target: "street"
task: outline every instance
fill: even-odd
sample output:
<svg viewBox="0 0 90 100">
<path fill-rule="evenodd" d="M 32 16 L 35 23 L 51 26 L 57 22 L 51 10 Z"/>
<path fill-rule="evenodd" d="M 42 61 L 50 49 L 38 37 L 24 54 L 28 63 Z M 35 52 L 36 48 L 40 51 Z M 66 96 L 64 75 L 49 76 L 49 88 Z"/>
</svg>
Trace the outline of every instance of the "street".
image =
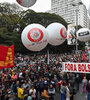
<svg viewBox="0 0 90 100">
<path fill-rule="evenodd" d="M 82 92 L 82 85 L 80 83 L 80 88 L 79 92 L 75 95 L 74 96 L 74 100 L 87 100 L 87 94 Z M 60 94 L 58 92 L 55 97 L 55 100 L 60 100 Z"/>
<path fill-rule="evenodd" d="M 86 93 L 82 93 L 82 85 L 80 85 L 80 89 L 78 93 L 75 95 L 74 96 L 74 100 L 87 100 L 87 94 Z M 60 100 L 60 96 L 59 92 L 56 92 L 55 96 L 55 100 Z M 14 100 L 13 97 L 8 100 Z"/>
</svg>

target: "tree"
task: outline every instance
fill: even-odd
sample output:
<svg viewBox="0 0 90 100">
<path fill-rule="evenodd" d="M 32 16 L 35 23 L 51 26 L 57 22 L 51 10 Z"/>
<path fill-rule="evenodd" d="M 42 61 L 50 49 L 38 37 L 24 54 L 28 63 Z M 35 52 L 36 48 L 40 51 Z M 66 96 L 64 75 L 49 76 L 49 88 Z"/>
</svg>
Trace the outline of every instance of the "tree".
<svg viewBox="0 0 90 100">
<path fill-rule="evenodd" d="M 67 22 L 61 17 L 58 15 L 46 13 L 37 13 L 31 10 L 26 10 L 28 11 L 23 11 L 21 14 L 21 21 L 24 28 L 25 26 L 33 23 L 38 23 L 46 27 L 50 24 L 54 22 L 58 22 L 62 24 L 66 27 L 67 26 Z"/>
<path fill-rule="evenodd" d="M 23 10 L 21 7 L 14 3 L 12 4 L 6 2 L 4 3 L 0 3 L 0 14 L 8 14 L 6 15 L 18 14 L 18 15 L 22 12 L 20 11 L 24 11 Z"/>
<path fill-rule="evenodd" d="M 0 18 L 0 44 L 4 44 L 9 45 L 15 44 L 16 40 L 17 42 L 18 37 L 19 33 L 18 35 L 19 20 L 19 16 L 15 14 L 11 15 L 2 14 Z M 16 45 L 17 45 L 17 44 L 16 43 Z"/>
</svg>

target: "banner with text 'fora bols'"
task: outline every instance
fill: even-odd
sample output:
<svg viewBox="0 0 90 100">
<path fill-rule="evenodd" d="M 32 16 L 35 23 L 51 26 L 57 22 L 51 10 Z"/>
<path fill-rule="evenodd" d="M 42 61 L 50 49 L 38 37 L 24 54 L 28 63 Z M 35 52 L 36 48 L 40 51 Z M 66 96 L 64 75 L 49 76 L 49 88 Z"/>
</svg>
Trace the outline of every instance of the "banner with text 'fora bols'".
<svg viewBox="0 0 90 100">
<path fill-rule="evenodd" d="M 75 63 L 67 62 L 63 62 L 63 71 L 65 72 L 69 72 L 82 73 L 90 73 L 90 63 Z"/>
<path fill-rule="evenodd" d="M 14 45 L 7 47 L 9 46 L 4 46 L 0 45 L 0 69 L 7 68 L 15 67 L 14 66 Z"/>
<path fill-rule="evenodd" d="M 75 25 L 71 24 L 69 24 L 67 28 L 68 29 L 67 32 L 67 44 L 70 45 L 75 45 L 76 41 L 75 30 Z"/>
</svg>

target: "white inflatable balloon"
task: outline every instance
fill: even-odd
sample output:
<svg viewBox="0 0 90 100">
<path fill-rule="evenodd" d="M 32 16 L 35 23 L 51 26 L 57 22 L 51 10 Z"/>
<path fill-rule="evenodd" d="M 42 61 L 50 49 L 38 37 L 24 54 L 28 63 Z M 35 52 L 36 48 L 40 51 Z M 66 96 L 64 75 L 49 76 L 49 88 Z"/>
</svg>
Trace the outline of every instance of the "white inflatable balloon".
<svg viewBox="0 0 90 100">
<path fill-rule="evenodd" d="M 23 45 L 28 49 L 32 51 L 39 51 L 43 49 L 47 46 L 48 42 L 48 32 L 47 31 L 42 25 L 38 24 L 31 24 L 26 27 L 25 28 L 22 33 L 21 38 Z"/>
<path fill-rule="evenodd" d="M 90 30 L 87 28 L 82 28 L 78 30 L 77 33 L 77 39 L 81 41 L 86 42 L 90 40 Z"/>
<path fill-rule="evenodd" d="M 19 4 L 24 7 L 29 7 L 33 6 L 36 2 L 36 0 L 16 0 L 18 4 Z"/>
<path fill-rule="evenodd" d="M 62 24 L 58 23 L 54 23 L 50 24 L 47 28 L 47 29 L 49 37 L 49 42 L 50 44 L 55 46 L 58 45 L 62 44 L 66 39 L 67 35 L 66 29 Z"/>
</svg>

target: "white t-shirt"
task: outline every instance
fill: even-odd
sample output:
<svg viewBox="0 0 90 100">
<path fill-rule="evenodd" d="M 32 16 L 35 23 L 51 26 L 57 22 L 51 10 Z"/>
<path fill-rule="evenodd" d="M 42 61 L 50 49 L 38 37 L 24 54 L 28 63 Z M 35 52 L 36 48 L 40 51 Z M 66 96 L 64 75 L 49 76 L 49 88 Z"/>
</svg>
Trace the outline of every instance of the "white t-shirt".
<svg viewBox="0 0 90 100">
<path fill-rule="evenodd" d="M 30 93 L 32 97 L 35 98 L 36 96 L 36 90 L 34 89 L 35 90 L 30 89 L 29 91 L 29 95 Z"/>
<path fill-rule="evenodd" d="M 22 76 L 22 72 L 20 73 L 19 74 L 19 78 Z"/>
</svg>

